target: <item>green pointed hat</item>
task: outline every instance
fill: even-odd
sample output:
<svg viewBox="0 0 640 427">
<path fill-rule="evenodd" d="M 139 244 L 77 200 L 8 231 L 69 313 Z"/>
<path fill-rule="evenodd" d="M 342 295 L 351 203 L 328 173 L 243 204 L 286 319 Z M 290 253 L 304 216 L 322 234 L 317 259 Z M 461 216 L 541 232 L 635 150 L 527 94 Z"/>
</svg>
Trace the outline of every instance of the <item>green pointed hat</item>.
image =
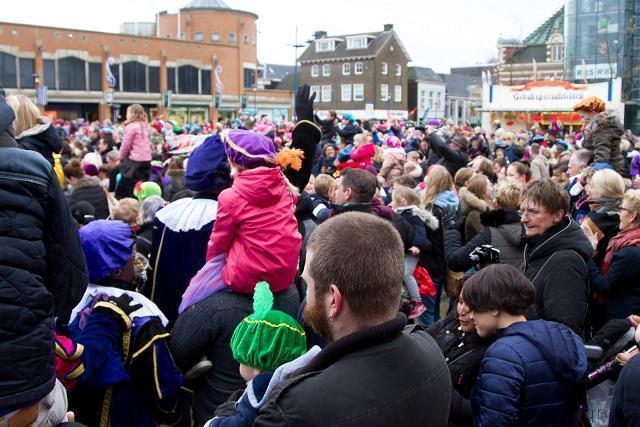
<svg viewBox="0 0 640 427">
<path fill-rule="evenodd" d="M 283 312 L 273 309 L 273 295 L 265 281 L 257 283 L 254 291 L 253 314 L 244 318 L 234 331 L 230 344 L 234 359 L 240 363 L 259 370 L 272 372 L 280 366 L 306 353 L 306 337 L 303 329 L 295 319 Z"/>
</svg>

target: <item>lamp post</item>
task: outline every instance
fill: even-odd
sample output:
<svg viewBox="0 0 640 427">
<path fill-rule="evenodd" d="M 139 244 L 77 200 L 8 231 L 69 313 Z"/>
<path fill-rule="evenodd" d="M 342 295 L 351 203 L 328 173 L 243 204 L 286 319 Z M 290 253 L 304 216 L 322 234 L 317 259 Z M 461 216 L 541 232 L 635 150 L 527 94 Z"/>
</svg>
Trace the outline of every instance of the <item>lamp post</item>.
<svg viewBox="0 0 640 427">
<path fill-rule="evenodd" d="M 295 34 L 295 43 L 291 45 L 290 43 L 288 46 L 293 47 L 295 52 L 294 71 L 294 83 L 293 92 L 294 96 L 292 102 L 294 105 L 294 113 L 295 111 L 295 97 L 298 86 L 298 56 L 297 52 L 299 47 L 304 47 L 304 45 L 298 43 L 298 28 L 296 25 Z"/>
</svg>

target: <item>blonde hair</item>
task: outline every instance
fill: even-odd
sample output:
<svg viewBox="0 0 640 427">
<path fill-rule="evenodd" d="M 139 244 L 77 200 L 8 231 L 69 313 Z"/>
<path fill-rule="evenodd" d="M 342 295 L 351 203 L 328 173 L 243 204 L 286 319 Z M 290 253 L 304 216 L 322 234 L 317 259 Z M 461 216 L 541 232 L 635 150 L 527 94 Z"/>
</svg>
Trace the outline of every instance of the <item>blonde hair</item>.
<svg viewBox="0 0 640 427">
<path fill-rule="evenodd" d="M 412 151 L 408 153 L 407 154 L 406 156 L 408 161 L 409 160 L 416 162 L 419 161 L 420 157 L 420 154 L 416 151 Z"/>
<path fill-rule="evenodd" d="M 422 194 L 422 207 L 430 208 L 438 195 L 443 192 L 452 190 L 454 184 L 451 175 L 445 167 L 440 165 L 435 165 L 430 168 L 426 177 L 425 178 L 426 188 Z"/>
<path fill-rule="evenodd" d="M 640 189 L 630 189 L 625 192 L 624 197 L 624 201 L 627 201 L 630 210 L 637 215 L 636 223 L 640 222 Z"/>
<path fill-rule="evenodd" d="M 147 121 L 147 115 L 143 107 L 139 104 L 131 104 L 127 109 L 127 111 L 131 113 L 132 117 L 131 121 Z"/>
<path fill-rule="evenodd" d="M 133 198 L 123 198 L 118 202 L 117 206 L 113 208 L 111 215 L 111 220 L 120 220 L 126 223 L 131 226 L 135 225 L 138 223 L 140 208 L 140 204 L 138 200 Z"/>
<path fill-rule="evenodd" d="M 361 146 L 367 143 L 368 137 L 366 133 L 360 133 L 355 135 L 354 134 L 353 140 L 355 145 L 360 146 Z"/>
<path fill-rule="evenodd" d="M 392 200 L 396 201 L 400 198 L 405 199 L 408 205 L 419 205 L 419 199 L 415 191 L 408 187 L 404 186 L 400 186 L 393 190 L 392 195 Z"/>
<path fill-rule="evenodd" d="M 25 95 L 18 94 L 16 95 L 11 95 L 6 98 L 7 103 L 14 111 L 16 116 L 13 125 L 16 137 L 18 136 L 23 132 L 41 123 L 48 123 L 49 119 L 41 114 L 41 113 L 37 106 Z"/>
<path fill-rule="evenodd" d="M 382 147 L 376 145 L 374 146 L 375 154 L 372 160 L 375 163 L 382 163 L 384 159 L 384 153 Z"/>
<path fill-rule="evenodd" d="M 515 209 L 519 208 L 522 189 L 519 183 L 515 179 L 507 177 L 498 181 L 495 188 L 496 194 L 496 202 L 500 207 L 510 209 Z"/>
<path fill-rule="evenodd" d="M 314 189 L 315 193 L 320 195 L 324 197 L 328 197 L 333 185 L 334 185 L 335 179 L 329 175 L 325 174 L 320 174 L 315 177 L 314 185 Z"/>
<path fill-rule="evenodd" d="M 514 133 L 512 132 L 505 132 L 503 136 L 502 137 L 502 141 L 507 141 L 516 142 L 516 137 Z"/>
<path fill-rule="evenodd" d="M 625 190 L 624 180 L 619 173 L 609 169 L 605 169 L 595 172 L 593 175 L 590 182 L 590 186 L 598 191 L 605 197 L 617 199 L 623 199 Z"/>
</svg>

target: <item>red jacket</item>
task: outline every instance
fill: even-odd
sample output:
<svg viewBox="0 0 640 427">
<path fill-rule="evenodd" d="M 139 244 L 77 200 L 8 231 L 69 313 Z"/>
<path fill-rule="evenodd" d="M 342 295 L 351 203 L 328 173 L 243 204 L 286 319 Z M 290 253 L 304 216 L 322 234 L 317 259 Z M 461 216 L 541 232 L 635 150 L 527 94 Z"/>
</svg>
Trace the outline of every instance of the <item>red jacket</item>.
<svg viewBox="0 0 640 427">
<path fill-rule="evenodd" d="M 336 169 L 341 170 L 349 167 L 361 169 L 366 169 L 367 166 L 372 165 L 372 159 L 375 155 L 375 147 L 373 143 L 367 143 L 361 146 L 353 148 L 349 154 L 351 160 L 340 164 Z"/>
<path fill-rule="evenodd" d="M 271 291 L 276 292 L 286 290 L 295 278 L 302 239 L 294 215 L 297 197 L 291 193 L 279 168 L 257 168 L 240 172 L 236 175 L 232 187 L 219 194 L 217 215 L 208 245 L 206 259 L 208 260 L 220 254 L 226 253 L 226 264 L 222 271 L 224 281 L 236 292 L 251 294 L 257 282 L 264 280 L 269 283 Z"/>
</svg>

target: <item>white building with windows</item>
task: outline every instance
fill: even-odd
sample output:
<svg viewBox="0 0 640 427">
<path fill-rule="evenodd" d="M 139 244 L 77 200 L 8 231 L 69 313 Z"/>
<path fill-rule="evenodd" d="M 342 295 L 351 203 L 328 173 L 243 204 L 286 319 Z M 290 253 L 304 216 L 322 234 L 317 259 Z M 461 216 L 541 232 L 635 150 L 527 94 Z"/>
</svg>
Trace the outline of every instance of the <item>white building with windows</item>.
<svg viewBox="0 0 640 427">
<path fill-rule="evenodd" d="M 444 79 L 430 68 L 422 67 L 410 67 L 408 71 L 408 86 L 409 84 L 408 102 L 410 117 L 415 120 L 427 120 L 431 118 L 445 118 L 445 110 L 446 86 Z"/>
</svg>

